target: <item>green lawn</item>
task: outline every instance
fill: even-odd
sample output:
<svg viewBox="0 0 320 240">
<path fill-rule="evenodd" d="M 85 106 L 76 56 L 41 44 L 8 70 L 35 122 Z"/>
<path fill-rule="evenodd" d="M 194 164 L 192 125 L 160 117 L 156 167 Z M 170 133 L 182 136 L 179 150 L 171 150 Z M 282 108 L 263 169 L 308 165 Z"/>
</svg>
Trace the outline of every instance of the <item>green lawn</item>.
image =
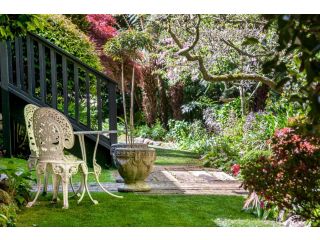
<svg viewBox="0 0 320 240">
<path fill-rule="evenodd" d="M 155 163 L 158 165 L 202 165 L 202 160 L 201 162 L 200 157 L 198 154 L 191 152 L 178 150 L 166 149 L 158 147 L 154 147 L 156 150 L 157 158 Z"/>
<path fill-rule="evenodd" d="M 149 226 L 183 226 L 187 227 L 196 226 L 277 226 L 275 222 L 260 220 L 248 213 L 241 211 L 244 201 L 244 197 L 234 196 L 210 196 L 188 195 L 157 195 L 123 194 L 125 199 L 116 199 L 111 197 L 104 193 L 93 193 L 94 198 L 99 201 L 99 205 L 93 205 L 87 196 L 78 206 L 75 199 L 70 199 L 70 209 L 66 210 L 61 209 L 62 203 L 54 205 L 50 203 L 51 195 L 49 192 L 48 196 L 41 196 L 38 202 L 39 204 L 30 209 L 24 208 L 18 215 L 17 226 L 134 226 L 138 227 Z M 156 148 L 157 154 L 156 164 L 163 165 L 202 165 L 198 155 L 190 152 Z M 26 170 L 27 164 L 26 160 L 13 158 L 9 159 L 2 158 L 0 161 L 0 166 L 8 166 L 10 161 L 11 163 Z M 101 178 L 101 182 L 110 182 L 114 181 L 111 170 L 104 169 Z M 79 176 L 75 176 L 74 182 L 79 181 Z M 89 181 L 94 181 L 93 176 L 91 176 Z"/>
<path fill-rule="evenodd" d="M 119 226 L 149 227 L 162 226 L 182 226 L 186 227 L 199 226 L 276 226 L 275 222 L 258 220 L 252 215 L 241 211 L 244 198 L 236 196 L 209 196 L 163 195 L 157 196 L 153 195 L 125 194 L 123 199 L 116 199 L 111 197 L 104 193 L 93 193 L 94 198 L 99 201 L 99 205 L 93 205 L 87 196 L 78 206 L 75 200 L 70 200 L 70 208 L 66 210 L 61 209 L 62 203 L 54 205 L 49 202 L 50 196 L 41 198 L 40 204 L 29 209 L 25 208 L 19 213 L 18 217 L 17 226 L 110 226 L 114 227 Z"/>
</svg>

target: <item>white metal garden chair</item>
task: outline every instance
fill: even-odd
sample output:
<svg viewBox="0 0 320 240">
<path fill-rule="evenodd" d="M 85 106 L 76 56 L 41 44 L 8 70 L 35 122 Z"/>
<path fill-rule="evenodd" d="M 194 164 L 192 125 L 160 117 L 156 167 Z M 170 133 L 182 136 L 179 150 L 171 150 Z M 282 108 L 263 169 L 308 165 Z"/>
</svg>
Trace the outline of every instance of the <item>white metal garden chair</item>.
<svg viewBox="0 0 320 240">
<path fill-rule="evenodd" d="M 39 107 L 35 105 L 31 104 L 27 104 L 24 109 L 24 115 L 26 126 L 27 134 L 29 142 L 29 146 L 31 154 L 29 155 L 28 162 L 28 168 L 31 170 L 36 168 L 36 164 L 38 160 L 39 156 L 39 150 L 36 144 L 35 137 L 34 138 L 33 118 L 34 113 Z M 48 175 L 47 173 L 44 177 L 44 181 L 43 194 L 45 195 L 47 192 L 48 179 Z M 74 193 L 76 193 L 72 184 L 72 179 L 70 179 L 72 189 Z"/>
<path fill-rule="evenodd" d="M 88 169 L 85 161 L 66 157 L 63 152 L 64 148 L 69 149 L 73 147 L 74 143 L 74 135 L 72 126 L 66 117 L 57 110 L 50 108 L 40 108 L 34 111 L 33 120 L 34 138 L 39 151 L 39 156 L 36 164 L 37 184 L 38 189 L 35 197 L 33 201 L 28 203 L 27 207 L 31 207 L 36 202 L 41 190 L 41 178 L 48 173 L 53 173 L 53 201 L 57 201 L 57 197 L 60 179 L 62 180 L 63 198 L 63 208 L 68 208 L 68 187 L 71 176 L 77 173 L 80 166 L 83 178 L 82 182 L 84 187 L 83 186 L 81 196 L 77 203 L 80 203 L 86 191 L 94 204 L 99 203 L 93 199 L 89 191 L 87 182 L 88 174 Z"/>
</svg>

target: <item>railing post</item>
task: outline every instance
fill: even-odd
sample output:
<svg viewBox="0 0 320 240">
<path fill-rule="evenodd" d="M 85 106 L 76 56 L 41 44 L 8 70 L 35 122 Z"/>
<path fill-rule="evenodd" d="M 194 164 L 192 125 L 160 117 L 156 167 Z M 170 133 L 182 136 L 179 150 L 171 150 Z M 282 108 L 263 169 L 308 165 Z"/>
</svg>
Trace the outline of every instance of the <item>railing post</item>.
<svg viewBox="0 0 320 240">
<path fill-rule="evenodd" d="M 7 157 L 11 157 L 12 155 L 11 128 L 10 117 L 10 104 L 9 93 L 8 89 L 10 78 L 9 65 L 8 52 L 7 45 L 5 41 L 1 41 L 0 44 L 0 57 L 1 79 L 1 86 L 2 104 L 3 126 L 3 135 L 4 147 L 6 151 L 5 156 Z"/>
<path fill-rule="evenodd" d="M 117 130 L 117 113 L 116 94 L 116 84 L 109 82 L 108 84 L 108 88 L 109 110 L 109 130 Z M 111 145 L 117 143 L 117 133 L 114 133 L 110 134 L 110 143 Z"/>
</svg>

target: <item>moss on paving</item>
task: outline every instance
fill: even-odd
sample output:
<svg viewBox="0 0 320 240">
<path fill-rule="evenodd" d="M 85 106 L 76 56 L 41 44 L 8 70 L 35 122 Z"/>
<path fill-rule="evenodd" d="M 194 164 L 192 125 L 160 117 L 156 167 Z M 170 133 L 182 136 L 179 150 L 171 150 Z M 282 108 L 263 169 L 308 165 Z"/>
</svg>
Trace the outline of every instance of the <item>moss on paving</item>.
<svg viewBox="0 0 320 240">
<path fill-rule="evenodd" d="M 201 226 L 274 226 L 273 222 L 257 220 L 253 215 L 241 211 L 244 199 L 238 196 L 219 196 L 179 195 L 152 195 L 124 194 L 124 199 L 116 199 L 111 197 L 104 193 L 93 193 L 94 198 L 99 201 L 99 205 L 93 205 L 87 196 L 78 206 L 75 199 L 70 200 L 70 208 L 66 210 L 61 209 L 63 203 L 59 203 L 54 205 L 49 202 L 50 196 L 41 198 L 40 205 L 37 205 L 32 208 L 25 208 L 18 214 L 17 226 L 104 226 L 110 226 L 114 227 L 119 226 L 149 227 L 164 226 L 182 226 L 186 227 Z"/>
</svg>

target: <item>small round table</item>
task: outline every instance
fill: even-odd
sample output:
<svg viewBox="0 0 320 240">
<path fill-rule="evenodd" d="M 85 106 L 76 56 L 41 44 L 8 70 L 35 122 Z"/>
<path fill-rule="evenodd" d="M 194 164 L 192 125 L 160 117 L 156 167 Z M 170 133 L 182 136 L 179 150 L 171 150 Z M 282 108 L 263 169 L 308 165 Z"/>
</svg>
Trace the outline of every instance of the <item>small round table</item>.
<svg viewBox="0 0 320 240">
<path fill-rule="evenodd" d="M 112 193 L 103 187 L 99 180 L 99 177 L 101 173 L 101 166 L 97 163 L 96 158 L 96 154 L 99 142 L 100 136 L 100 135 L 104 134 L 108 134 L 117 133 L 117 131 L 115 130 L 103 130 L 99 131 L 77 131 L 73 133 L 79 137 L 79 140 L 81 149 L 82 159 L 87 165 L 87 159 L 85 143 L 85 138 L 84 140 L 85 135 L 97 135 L 96 140 L 96 142 L 93 155 L 93 172 L 88 172 L 88 174 L 94 174 L 96 181 L 102 190 L 108 194 L 114 197 L 119 198 L 123 198 L 123 196 L 119 196 Z M 78 191 L 79 192 L 83 192 L 84 185 L 81 181 L 81 185 Z M 83 197 L 83 193 L 81 197 L 79 200 L 81 201 Z"/>
</svg>

